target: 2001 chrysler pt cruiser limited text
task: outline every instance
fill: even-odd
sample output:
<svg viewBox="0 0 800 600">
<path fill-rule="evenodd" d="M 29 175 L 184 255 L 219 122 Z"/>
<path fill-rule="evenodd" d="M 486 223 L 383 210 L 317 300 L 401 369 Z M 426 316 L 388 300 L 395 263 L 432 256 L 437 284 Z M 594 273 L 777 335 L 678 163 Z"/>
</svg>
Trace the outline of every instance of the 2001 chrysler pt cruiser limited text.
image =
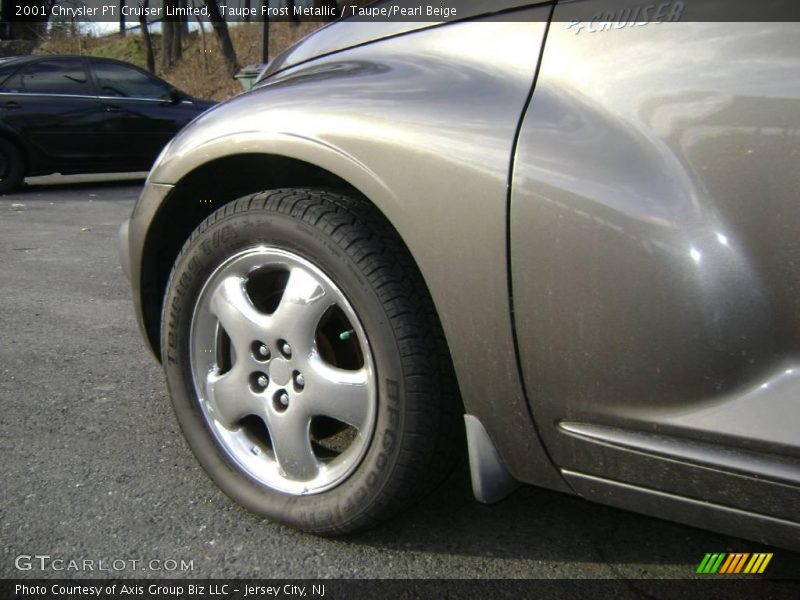
<svg viewBox="0 0 800 600">
<path fill-rule="evenodd" d="M 411 505 L 444 480 L 457 460 L 468 454 L 474 492 L 479 501 L 495 502 L 523 483 L 764 542 L 797 548 L 800 538 L 800 148 L 800 50 L 796 23 L 678 21 L 606 28 L 577 26 L 569 11 L 595 1 L 564 3 L 462 1 L 470 16 L 449 23 L 333 23 L 274 59 L 251 90 L 206 112 L 178 134 L 157 159 L 131 218 L 121 229 L 121 252 L 144 337 L 163 365 L 178 421 L 201 465 L 227 494 L 254 512 L 312 533 L 341 534 L 368 527 Z"/>
</svg>

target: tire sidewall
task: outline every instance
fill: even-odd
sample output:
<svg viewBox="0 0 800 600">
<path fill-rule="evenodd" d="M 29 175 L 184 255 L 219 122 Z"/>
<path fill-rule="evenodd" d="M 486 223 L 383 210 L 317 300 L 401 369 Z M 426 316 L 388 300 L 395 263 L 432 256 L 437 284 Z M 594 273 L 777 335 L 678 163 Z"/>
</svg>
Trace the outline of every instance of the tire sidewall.
<svg viewBox="0 0 800 600">
<path fill-rule="evenodd" d="M 348 531 L 367 519 L 374 500 L 388 484 L 401 444 L 404 410 L 404 385 L 400 349 L 383 301 L 351 255 L 316 227 L 284 214 L 263 209 L 230 214 L 216 222 L 189 243 L 176 264 L 165 297 L 162 328 L 162 355 L 168 384 L 177 418 L 191 448 L 212 479 L 232 498 L 254 512 L 307 531 L 324 532 Z M 366 453 L 353 473 L 337 486 L 325 492 L 308 496 L 294 496 L 267 488 L 238 469 L 223 450 L 201 411 L 194 387 L 190 364 L 190 336 L 192 315 L 199 295 L 206 281 L 223 262 L 236 253 L 259 244 L 294 252 L 316 265 L 340 288 L 356 312 L 368 338 L 378 385 L 375 428 Z"/>
</svg>

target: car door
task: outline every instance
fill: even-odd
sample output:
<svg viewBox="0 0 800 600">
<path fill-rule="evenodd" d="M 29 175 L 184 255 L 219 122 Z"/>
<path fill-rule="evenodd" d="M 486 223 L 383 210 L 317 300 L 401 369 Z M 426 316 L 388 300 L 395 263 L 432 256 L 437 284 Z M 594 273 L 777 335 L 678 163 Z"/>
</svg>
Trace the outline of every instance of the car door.
<svg viewBox="0 0 800 600">
<path fill-rule="evenodd" d="M 89 59 L 100 97 L 108 117 L 107 128 L 104 138 L 110 152 L 114 153 L 119 161 L 130 168 L 148 169 L 166 143 L 186 124 L 198 114 L 197 108 L 189 101 L 175 95 L 171 87 L 162 81 L 133 66 L 113 61 Z"/>
<path fill-rule="evenodd" d="M 3 83 L 0 107 L 4 124 L 25 142 L 31 152 L 42 162 L 53 168 L 68 170 L 102 159 L 99 141 L 94 134 L 102 127 L 103 108 L 95 94 L 94 86 L 89 76 L 83 59 L 79 57 L 54 57 L 31 62 L 21 68 Z"/>
<path fill-rule="evenodd" d="M 556 8 L 532 101 L 521 130 L 514 169 L 510 221 L 510 243 L 514 312 L 522 373 L 539 433 L 567 480 L 579 493 L 635 509 L 660 513 L 676 498 L 708 501 L 670 516 L 712 528 L 714 519 L 700 507 L 716 506 L 732 515 L 756 514 L 800 523 L 800 358 L 800 200 L 800 128 L 800 48 L 795 23 L 676 22 L 602 28 L 568 18 L 565 3 Z"/>
</svg>

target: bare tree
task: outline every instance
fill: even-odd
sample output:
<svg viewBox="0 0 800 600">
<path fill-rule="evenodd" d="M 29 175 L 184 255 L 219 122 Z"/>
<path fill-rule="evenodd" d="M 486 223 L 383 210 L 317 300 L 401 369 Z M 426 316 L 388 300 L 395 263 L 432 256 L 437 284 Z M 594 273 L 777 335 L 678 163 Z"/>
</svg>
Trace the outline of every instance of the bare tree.
<svg viewBox="0 0 800 600">
<path fill-rule="evenodd" d="M 200 33 L 201 37 L 202 52 L 203 56 L 204 73 L 208 73 L 208 51 L 206 39 L 206 35 L 204 25 L 199 15 L 197 15 L 196 18 Z M 196 0 L 191 0 L 192 6 L 196 9 Z"/>
<path fill-rule="evenodd" d="M 173 21 L 173 29 L 172 46 L 170 50 L 173 64 L 179 62 L 182 57 L 182 47 L 184 27 L 183 21 L 183 17 L 181 17 Z"/>
<path fill-rule="evenodd" d="M 23 40 L 37 43 L 43 40 L 47 33 L 50 10 L 55 0 L 45 0 L 35 3 L 41 6 L 42 10 L 38 11 L 36 15 L 25 16 L 21 18 L 15 16 L 16 8 L 23 3 L 9 0 L 3 0 L 0 6 L 0 20 L 2 24 L 4 39 Z"/>
<path fill-rule="evenodd" d="M 173 31 L 172 22 L 165 20 L 161 22 L 161 67 L 162 71 L 171 68 L 173 65 L 171 54 Z"/>
<path fill-rule="evenodd" d="M 162 22 L 162 55 L 161 64 L 162 70 L 167 70 L 176 64 L 182 58 L 182 27 L 181 18 L 175 17 L 165 18 Z M 176 8 L 180 6 L 180 0 L 164 0 L 164 7 Z"/>
<path fill-rule="evenodd" d="M 227 24 L 220 14 L 217 0 L 203 0 L 209 11 L 209 19 L 216 34 L 223 56 L 228 74 L 232 77 L 239 71 L 240 67 L 230 36 Z"/>
<path fill-rule="evenodd" d="M 146 16 L 143 14 L 139 14 L 139 20 L 145 45 L 147 69 L 152 73 L 155 73 L 155 60 L 151 37 L 150 34 Z M 147 9 L 149 6 L 149 0 L 142 0 L 140 5 L 143 9 Z M 146 10 L 142 10 L 141 13 L 146 13 Z"/>
<path fill-rule="evenodd" d="M 300 18 L 295 11 L 296 4 L 295 0 L 287 0 L 286 3 L 289 10 L 289 16 L 291 21 L 295 26 L 299 26 L 300 22 Z"/>
<path fill-rule="evenodd" d="M 183 15 L 180 17 L 181 25 L 182 39 L 188 39 L 190 34 L 189 25 L 189 21 L 188 16 Z M 179 0 L 181 8 L 185 11 L 189 4 L 189 0 Z"/>
</svg>

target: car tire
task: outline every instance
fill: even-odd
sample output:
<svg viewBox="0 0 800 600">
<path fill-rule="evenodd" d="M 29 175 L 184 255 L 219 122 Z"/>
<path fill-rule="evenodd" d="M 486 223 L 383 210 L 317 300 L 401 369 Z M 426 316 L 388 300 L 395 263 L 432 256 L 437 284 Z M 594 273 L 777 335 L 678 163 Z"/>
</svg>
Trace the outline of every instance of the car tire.
<svg viewBox="0 0 800 600">
<path fill-rule="evenodd" d="M 162 317 L 162 358 L 175 413 L 190 447 L 213 481 L 229 496 L 253 512 L 304 531 L 325 535 L 347 534 L 370 527 L 413 504 L 441 483 L 452 471 L 463 450 L 463 413 L 445 340 L 424 281 L 392 226 L 365 199 L 320 189 L 279 189 L 244 197 L 217 210 L 195 230 L 177 258 L 167 286 Z"/>
<path fill-rule="evenodd" d="M 13 191 L 20 185 L 24 178 L 24 163 L 19 148 L 12 142 L 4 139 L 0 139 L 0 194 L 5 194 Z"/>
</svg>

